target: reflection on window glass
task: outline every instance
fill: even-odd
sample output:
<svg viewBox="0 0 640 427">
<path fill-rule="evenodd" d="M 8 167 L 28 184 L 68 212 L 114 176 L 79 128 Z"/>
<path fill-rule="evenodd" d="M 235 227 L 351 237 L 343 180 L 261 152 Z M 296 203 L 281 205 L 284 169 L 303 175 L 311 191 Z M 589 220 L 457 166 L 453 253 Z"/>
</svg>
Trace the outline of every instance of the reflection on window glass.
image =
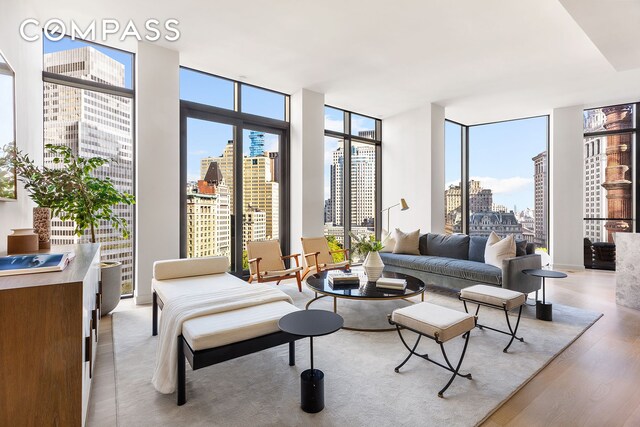
<svg viewBox="0 0 640 427">
<path fill-rule="evenodd" d="M 634 104 L 628 104 L 622 105 L 584 110 L 583 116 L 584 128 L 584 133 L 588 133 L 615 130 L 634 128 Z"/>
<path fill-rule="evenodd" d="M 461 232 L 462 228 L 462 200 L 461 177 L 461 162 L 462 126 L 449 121 L 445 121 L 445 233 L 450 234 L 457 230 L 456 232 Z"/>
<path fill-rule="evenodd" d="M 224 256 L 232 259 L 231 223 L 234 214 L 233 203 L 233 126 L 209 121 L 187 118 L 187 176 L 186 201 L 186 255 L 190 258 L 213 256 Z"/>
<path fill-rule="evenodd" d="M 524 119 L 469 127 L 469 168 L 470 180 L 468 184 L 469 204 L 469 235 L 487 236 L 494 230 L 499 236 L 514 235 L 516 239 L 534 243 L 539 248 L 547 248 L 547 205 L 548 201 L 547 116 Z M 452 232 L 461 231 L 454 224 Z"/>
<path fill-rule="evenodd" d="M 341 110 L 325 106 L 325 130 L 329 130 L 344 133 L 344 112 Z"/>
<path fill-rule="evenodd" d="M 285 95 L 247 85 L 242 85 L 241 93 L 242 93 L 241 107 L 243 112 L 279 120 L 285 120 Z"/>
<path fill-rule="evenodd" d="M 129 89 L 133 89 L 133 54 L 126 52 L 77 39 L 73 40 L 66 36 L 58 41 L 51 41 L 43 36 L 44 66 L 44 71 L 116 86 Z"/>
<path fill-rule="evenodd" d="M 243 134 L 243 225 L 243 269 L 248 271 L 249 267 L 247 257 L 247 242 L 264 240 L 279 239 L 280 231 L 279 215 L 280 209 L 279 195 L 280 191 L 280 162 L 279 149 L 280 141 L 278 135 L 266 132 L 244 129 Z"/>
<path fill-rule="evenodd" d="M 184 68 L 180 68 L 180 99 L 232 110 L 234 107 L 234 85 L 232 81 Z"/>
<path fill-rule="evenodd" d="M 351 114 L 351 135 L 358 136 L 371 139 L 376 139 L 375 119 L 355 114 Z"/>
<path fill-rule="evenodd" d="M 586 268 L 606 269 L 611 270 L 615 269 L 615 233 L 626 232 L 633 232 L 634 223 L 633 158 L 635 133 L 627 131 L 634 127 L 634 105 L 619 105 L 588 110 L 584 111 L 584 125 L 585 133 L 603 131 L 613 132 L 606 135 L 593 136 L 585 135 L 583 143 L 584 218 L 583 228 L 584 234 L 584 264 Z"/>
</svg>

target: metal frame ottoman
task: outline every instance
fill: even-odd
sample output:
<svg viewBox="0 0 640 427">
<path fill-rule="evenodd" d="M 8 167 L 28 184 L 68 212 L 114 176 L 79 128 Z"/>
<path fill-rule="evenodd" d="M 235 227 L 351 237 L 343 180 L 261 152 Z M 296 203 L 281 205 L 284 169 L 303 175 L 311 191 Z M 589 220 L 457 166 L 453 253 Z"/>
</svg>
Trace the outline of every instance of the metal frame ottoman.
<svg viewBox="0 0 640 427">
<path fill-rule="evenodd" d="M 469 339 L 469 332 L 476 326 L 475 317 L 466 313 L 425 302 L 395 310 L 389 317 L 389 323 L 395 326 L 403 344 L 409 350 L 409 354 L 402 363 L 394 369 L 397 374 L 401 367 L 405 365 L 412 355 L 416 355 L 453 373 L 446 385 L 438 392 L 438 396 L 442 398 L 444 393 L 452 383 L 456 376 L 460 376 L 472 380 L 471 374 L 464 374 L 458 373 L 465 355 Z M 429 358 L 428 354 L 420 354 L 415 351 L 423 335 L 439 344 L 446 365 Z M 443 345 L 445 342 L 462 335 L 466 340 L 459 360 L 455 368 L 450 362 Z M 401 329 L 406 329 L 419 334 L 415 343 L 412 348 L 407 343 L 402 334 Z"/>
<path fill-rule="evenodd" d="M 459 299 L 463 301 L 465 310 L 468 314 L 467 302 L 477 304 L 475 315 L 477 318 L 479 312 L 480 306 L 484 306 L 497 309 L 503 310 L 504 312 L 509 332 L 497 329 L 477 323 L 478 329 L 487 329 L 512 336 L 508 344 L 503 350 L 506 354 L 514 339 L 524 342 L 524 338 L 516 336 L 520 321 L 523 307 L 526 301 L 526 295 L 517 291 L 485 285 L 475 285 L 470 287 L 462 289 L 459 295 Z M 508 312 L 516 308 L 519 308 L 516 326 L 512 328 Z"/>
</svg>

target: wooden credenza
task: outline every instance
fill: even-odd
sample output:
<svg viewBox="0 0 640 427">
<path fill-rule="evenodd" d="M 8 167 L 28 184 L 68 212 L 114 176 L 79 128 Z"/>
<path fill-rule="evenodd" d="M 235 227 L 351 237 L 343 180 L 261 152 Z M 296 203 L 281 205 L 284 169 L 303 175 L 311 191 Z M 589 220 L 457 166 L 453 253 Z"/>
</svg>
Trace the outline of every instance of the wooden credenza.
<svg viewBox="0 0 640 427">
<path fill-rule="evenodd" d="M 55 253 L 73 251 L 77 255 L 62 272 L 32 274 L 0 277 L 0 426 L 24 425 L 45 426 L 82 426 L 85 422 L 96 351 L 100 312 L 100 244 L 82 244 L 78 245 L 53 247 L 49 252 Z"/>
</svg>

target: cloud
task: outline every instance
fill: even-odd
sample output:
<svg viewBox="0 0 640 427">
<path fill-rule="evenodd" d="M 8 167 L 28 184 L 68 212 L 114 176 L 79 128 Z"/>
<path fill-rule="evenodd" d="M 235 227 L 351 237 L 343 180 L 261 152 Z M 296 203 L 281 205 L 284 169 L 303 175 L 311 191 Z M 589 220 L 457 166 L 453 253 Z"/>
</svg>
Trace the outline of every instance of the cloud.
<svg viewBox="0 0 640 427">
<path fill-rule="evenodd" d="M 330 115 L 325 115 L 325 129 L 331 130 L 339 132 L 344 132 L 344 123 L 342 119 L 335 119 L 329 116 Z"/>
<path fill-rule="evenodd" d="M 481 187 L 485 189 L 491 189 L 493 194 L 508 194 L 521 192 L 534 183 L 533 178 L 517 177 L 502 178 L 484 177 L 471 177 L 471 180 L 480 181 Z M 446 184 L 446 189 L 451 185 L 458 185 L 460 181 L 451 181 Z"/>
</svg>

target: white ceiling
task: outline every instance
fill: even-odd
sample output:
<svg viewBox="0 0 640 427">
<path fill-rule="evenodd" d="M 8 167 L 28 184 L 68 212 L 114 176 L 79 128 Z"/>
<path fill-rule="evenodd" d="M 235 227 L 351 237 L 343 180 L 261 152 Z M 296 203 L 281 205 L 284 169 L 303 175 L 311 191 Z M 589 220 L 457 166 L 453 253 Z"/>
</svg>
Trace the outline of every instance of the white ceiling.
<svg viewBox="0 0 640 427">
<path fill-rule="evenodd" d="M 124 22 L 133 18 L 141 29 L 147 18 L 178 18 L 181 37 L 179 41 L 162 45 L 179 51 L 182 65 L 288 93 L 305 88 L 325 93 L 327 104 L 382 118 L 431 102 L 446 106 L 446 117 L 469 124 L 548 113 L 551 108 L 580 104 L 593 105 L 640 100 L 640 9 L 638 0 L 599 1 L 589 0 L 394 0 L 188 0 L 138 1 L 34 0 L 39 19 L 56 17 L 81 23 L 89 19 L 117 18 Z"/>
</svg>

